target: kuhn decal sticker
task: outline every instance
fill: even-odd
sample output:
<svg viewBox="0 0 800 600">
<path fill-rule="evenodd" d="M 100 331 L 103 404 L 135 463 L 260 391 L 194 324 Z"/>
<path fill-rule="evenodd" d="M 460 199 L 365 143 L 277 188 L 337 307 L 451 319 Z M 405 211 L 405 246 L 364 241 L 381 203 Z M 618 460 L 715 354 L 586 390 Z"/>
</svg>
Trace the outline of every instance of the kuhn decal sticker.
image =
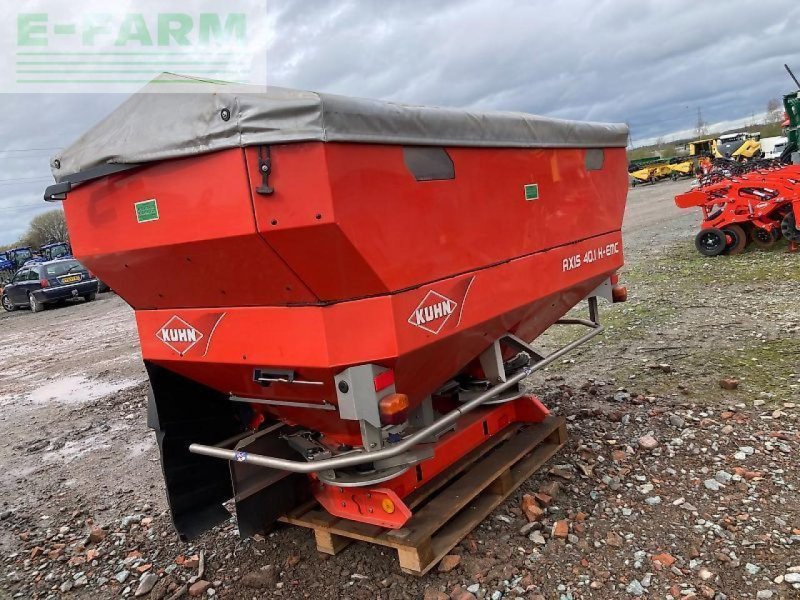
<svg viewBox="0 0 800 600">
<path fill-rule="evenodd" d="M 460 324 L 464 304 L 469 289 L 475 277 L 468 279 L 457 282 L 455 286 L 449 286 L 453 289 L 429 289 L 409 316 L 408 323 L 430 333 L 437 335 L 447 326 L 456 327 Z"/>
<path fill-rule="evenodd" d="M 407 321 L 412 324 L 434 334 L 438 334 L 453 314 L 458 305 L 456 302 L 432 290 L 430 290 L 416 308 Z"/>
<path fill-rule="evenodd" d="M 207 354 L 213 335 L 225 313 L 212 313 L 201 316 L 196 327 L 177 315 L 173 316 L 157 330 L 155 337 L 180 356 L 184 356 L 196 347 L 203 348 L 202 357 Z M 204 338 L 206 343 L 198 345 Z"/>
<path fill-rule="evenodd" d="M 216 320 L 213 325 L 207 338 L 204 351 L 202 356 L 206 356 L 208 352 L 212 338 L 218 326 L 224 317 L 225 317 L 226 313 L 222 313 L 220 314 L 216 314 L 210 315 L 212 318 L 216 316 Z"/>
<path fill-rule="evenodd" d="M 162 326 L 156 334 L 156 337 L 178 354 L 182 356 L 192 348 L 205 336 L 198 330 L 179 317 L 173 316 Z"/>
</svg>

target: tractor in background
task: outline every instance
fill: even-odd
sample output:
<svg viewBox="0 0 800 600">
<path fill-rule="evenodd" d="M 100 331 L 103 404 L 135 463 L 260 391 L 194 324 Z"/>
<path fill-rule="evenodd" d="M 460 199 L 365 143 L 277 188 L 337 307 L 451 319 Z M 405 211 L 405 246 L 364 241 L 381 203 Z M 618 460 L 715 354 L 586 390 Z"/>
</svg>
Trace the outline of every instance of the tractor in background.
<svg viewBox="0 0 800 600">
<path fill-rule="evenodd" d="M 717 142 L 716 139 L 710 138 L 695 140 L 689 143 L 689 157 L 696 161 L 704 156 L 716 154 L 716 146 Z"/>
<path fill-rule="evenodd" d="M 0 254 L 0 271 L 5 271 L 9 270 L 9 271 L 13 269 L 13 264 L 10 256 L 9 251 L 2 251 Z"/>
<path fill-rule="evenodd" d="M 27 262 L 34 258 L 33 250 L 28 246 L 22 246 L 20 247 L 14 248 L 7 251 L 9 259 L 12 266 L 12 270 L 15 271 Z"/>
<path fill-rule="evenodd" d="M 13 265 L 10 259 L 8 251 L 2 251 L 0 254 L 0 286 L 4 285 L 8 281 L 9 281 L 14 272 Z"/>
<path fill-rule="evenodd" d="M 728 158 L 736 160 L 751 160 L 761 158 L 763 153 L 760 141 L 760 134 L 756 133 L 736 132 L 737 133 L 723 134 L 717 139 L 714 150 L 714 156 L 717 158 Z"/>
<path fill-rule="evenodd" d="M 68 258 L 72 257 L 72 252 L 68 242 L 58 242 L 44 245 L 40 249 L 41 260 L 46 261 L 55 260 L 61 258 Z"/>
<path fill-rule="evenodd" d="M 781 156 L 782 162 L 787 163 L 793 162 L 797 163 L 800 162 L 800 82 L 794 75 L 788 65 L 784 65 L 787 71 L 797 86 L 797 90 L 789 94 L 784 95 L 783 100 L 786 118 L 783 124 L 784 128 L 784 134 L 787 138 L 787 143 Z"/>
<path fill-rule="evenodd" d="M 6 250 L 0 253 L 0 283 L 4 283 L 10 280 L 18 269 L 24 264 L 33 258 L 33 253 L 30 247 L 19 247 Z"/>
<path fill-rule="evenodd" d="M 759 133 L 737 132 L 721 135 L 717 138 L 698 139 L 689 143 L 689 158 L 697 162 L 703 157 L 710 156 L 717 158 L 730 158 L 736 160 L 750 160 L 761 158 L 763 154 Z"/>
</svg>

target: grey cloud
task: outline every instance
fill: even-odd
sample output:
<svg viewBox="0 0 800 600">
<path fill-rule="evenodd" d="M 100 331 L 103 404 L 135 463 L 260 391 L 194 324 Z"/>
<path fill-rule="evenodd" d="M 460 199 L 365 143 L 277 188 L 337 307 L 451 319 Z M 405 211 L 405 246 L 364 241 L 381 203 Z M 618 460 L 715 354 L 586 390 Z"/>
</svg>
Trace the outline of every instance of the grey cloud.
<svg viewBox="0 0 800 600">
<path fill-rule="evenodd" d="M 405 101 L 530 111 L 564 117 L 629 122 L 637 139 L 692 126 L 699 106 L 711 122 L 762 111 L 768 99 L 790 88 L 781 63 L 800 62 L 800 48 L 796 35 L 800 21 L 800 8 L 793 2 L 771 2 L 768 9 L 751 2 L 706 3 L 675 1 L 668 3 L 628 2 L 515 2 L 502 0 L 491 2 L 410 3 L 365 3 L 293 2 L 283 4 L 275 19 L 276 38 L 269 48 L 268 62 L 282 67 L 269 72 L 273 83 L 325 88 L 329 91 L 382 97 Z M 283 31 L 300 31 L 296 37 Z"/>
<path fill-rule="evenodd" d="M 49 157 L 78 137 L 84 130 L 102 118 L 124 99 L 119 95 L 16 94 L 0 94 L 0 111 L 4 120 L 0 137 L 0 181 L 0 197 L 0 244 L 7 244 L 15 241 L 23 234 L 31 218 L 37 214 L 54 209 L 53 205 L 44 202 L 42 198 L 45 187 L 52 182 L 49 166 Z M 20 150 L 43 148 L 48 150 L 25 152 Z"/>
</svg>

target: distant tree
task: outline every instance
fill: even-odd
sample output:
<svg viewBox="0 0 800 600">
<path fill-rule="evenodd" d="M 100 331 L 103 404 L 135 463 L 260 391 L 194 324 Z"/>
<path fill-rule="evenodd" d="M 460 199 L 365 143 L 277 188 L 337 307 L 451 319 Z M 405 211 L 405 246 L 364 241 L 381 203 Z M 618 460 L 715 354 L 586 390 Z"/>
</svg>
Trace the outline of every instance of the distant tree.
<svg viewBox="0 0 800 600">
<path fill-rule="evenodd" d="M 29 225 L 28 229 L 22 239 L 23 243 L 32 247 L 38 248 L 45 244 L 63 241 L 68 241 L 68 233 L 63 210 L 56 209 L 39 215 L 33 218 Z"/>
<path fill-rule="evenodd" d="M 782 112 L 783 106 L 779 99 L 773 98 L 768 101 L 767 105 L 766 118 L 766 123 L 773 123 L 778 122 L 782 120 Z"/>
<path fill-rule="evenodd" d="M 764 124 L 760 129 L 761 137 L 763 138 L 780 136 L 783 135 L 783 130 L 780 122 L 775 122 L 771 123 Z"/>
<path fill-rule="evenodd" d="M 644 158 L 651 158 L 655 155 L 650 147 L 640 147 L 631 149 L 628 153 L 628 157 L 629 161 L 636 160 Z"/>
</svg>

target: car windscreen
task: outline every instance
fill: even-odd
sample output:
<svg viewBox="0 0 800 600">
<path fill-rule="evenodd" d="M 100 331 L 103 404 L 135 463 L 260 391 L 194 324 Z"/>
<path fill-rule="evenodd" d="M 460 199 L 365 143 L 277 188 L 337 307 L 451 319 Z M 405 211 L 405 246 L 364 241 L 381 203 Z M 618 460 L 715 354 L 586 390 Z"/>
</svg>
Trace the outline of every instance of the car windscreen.
<svg viewBox="0 0 800 600">
<path fill-rule="evenodd" d="M 85 269 L 77 260 L 67 260 L 65 261 L 60 261 L 56 263 L 48 264 L 42 267 L 45 271 L 46 277 L 56 277 L 70 273 L 84 271 Z"/>
</svg>

